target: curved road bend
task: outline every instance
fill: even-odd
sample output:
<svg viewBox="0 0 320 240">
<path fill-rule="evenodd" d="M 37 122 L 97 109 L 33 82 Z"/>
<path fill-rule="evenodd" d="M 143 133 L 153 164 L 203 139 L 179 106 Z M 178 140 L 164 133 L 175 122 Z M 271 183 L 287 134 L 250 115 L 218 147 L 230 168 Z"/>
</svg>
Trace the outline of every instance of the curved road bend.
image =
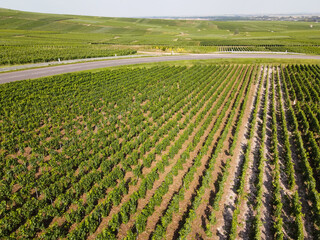
<svg viewBox="0 0 320 240">
<path fill-rule="evenodd" d="M 66 65 L 55 66 L 37 69 L 32 69 L 14 72 L 4 73 L 0 73 L 0 84 L 22 80 L 31 79 L 61 74 L 80 71 L 102 68 L 116 66 L 138 64 L 142 63 L 163 62 L 167 61 L 190 60 L 220 59 L 241 58 L 265 58 L 288 59 L 311 59 L 320 60 L 320 56 L 302 55 L 291 55 L 269 54 L 195 54 L 191 55 L 168 56 L 158 57 L 149 57 L 143 58 L 125 59 L 109 60 L 105 61 L 89 62 Z"/>
</svg>

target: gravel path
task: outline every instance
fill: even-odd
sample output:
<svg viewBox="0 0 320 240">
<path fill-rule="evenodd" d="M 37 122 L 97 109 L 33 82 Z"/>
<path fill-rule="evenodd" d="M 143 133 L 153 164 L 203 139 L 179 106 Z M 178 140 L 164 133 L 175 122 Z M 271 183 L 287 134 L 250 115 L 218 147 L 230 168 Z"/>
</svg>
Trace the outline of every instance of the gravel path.
<svg viewBox="0 0 320 240">
<path fill-rule="evenodd" d="M 170 61 L 189 60 L 221 59 L 240 58 L 266 58 L 289 59 L 311 59 L 320 60 L 320 56 L 303 55 L 275 54 L 233 54 L 199 54 L 183 55 L 173 56 L 151 57 L 109 60 L 104 61 L 88 62 L 65 65 L 54 66 L 36 69 L 32 69 L 13 72 L 5 73 L 0 73 L 0 84 L 22 80 L 31 79 L 61 74 L 80 71 L 102 68 L 116 66 L 128 65 L 145 63 L 160 62 Z M 36 64 L 33 66 L 37 68 Z"/>
</svg>

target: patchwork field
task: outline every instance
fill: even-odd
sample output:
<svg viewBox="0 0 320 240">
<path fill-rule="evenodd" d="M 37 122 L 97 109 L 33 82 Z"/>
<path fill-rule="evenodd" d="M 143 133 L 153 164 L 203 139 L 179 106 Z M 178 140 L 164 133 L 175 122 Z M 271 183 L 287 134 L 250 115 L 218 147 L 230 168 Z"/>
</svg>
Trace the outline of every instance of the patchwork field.
<svg viewBox="0 0 320 240">
<path fill-rule="evenodd" d="M 123 68 L 92 73 L 76 73 L 0 85 L 0 211 L 0 239 L 250 239 L 320 239 L 320 219 L 319 180 L 320 174 L 320 109 L 320 65 L 260 65 L 250 64 L 196 65 L 189 66 L 166 66 Z"/>
<path fill-rule="evenodd" d="M 215 21 L 147 19 L 137 18 L 116 18 L 68 15 L 34 13 L 18 11 L 0 8 L 0 65 L 21 64 L 39 62 L 56 61 L 60 60 L 99 57 L 134 54 L 138 51 L 147 52 L 204 53 L 214 52 L 225 49 L 237 48 L 238 51 L 245 51 L 294 52 L 312 54 L 320 54 L 320 24 L 316 22 L 257 21 Z"/>
</svg>

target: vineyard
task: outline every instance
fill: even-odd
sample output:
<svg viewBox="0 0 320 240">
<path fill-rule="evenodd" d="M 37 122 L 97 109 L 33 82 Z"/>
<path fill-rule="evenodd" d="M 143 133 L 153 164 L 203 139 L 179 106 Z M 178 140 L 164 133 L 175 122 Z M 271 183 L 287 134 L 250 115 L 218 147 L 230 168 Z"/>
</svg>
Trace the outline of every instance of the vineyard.
<svg viewBox="0 0 320 240">
<path fill-rule="evenodd" d="M 65 46 L 49 45 L 8 45 L 0 46 L 0 65 L 21 64 L 30 63 L 45 62 L 63 60 L 74 59 L 78 59 L 100 57 L 128 55 L 135 54 L 136 52 L 135 50 L 125 49 L 117 49 L 114 47 L 106 46 L 85 45 L 75 44 L 73 45 Z"/>
<path fill-rule="evenodd" d="M 22 64 L 63 60 L 101 57 L 125 55 L 150 52 L 185 53 L 211 53 L 219 51 L 243 51 L 292 52 L 319 55 L 320 51 L 319 41 L 320 37 L 320 24 L 315 22 L 277 21 L 213 21 L 152 19 L 140 18 L 119 18 L 52 14 L 36 13 L 5 9 L 0 7 L 0 65 Z"/>
<path fill-rule="evenodd" d="M 253 46 L 221 46 L 218 48 L 220 52 L 227 52 L 240 51 L 244 52 L 257 51 L 268 51 L 267 49 L 263 47 Z"/>
<path fill-rule="evenodd" d="M 202 65 L 195 64 L 191 66 L 166 66 L 125 68 L 61 75 L 33 80 L 28 80 L 0 85 L 0 239 L 228 239 L 320 239 L 320 65 L 266 65 L 248 64 Z"/>
<path fill-rule="evenodd" d="M 305 45 L 299 46 L 292 46 L 286 45 L 288 46 L 282 45 L 279 46 L 275 45 L 261 45 L 257 46 L 218 46 L 218 51 L 223 52 L 281 52 L 298 53 L 315 54 L 319 54 L 320 52 L 320 47 L 318 46 L 303 46 Z M 210 44 L 206 45 L 210 47 Z"/>
</svg>

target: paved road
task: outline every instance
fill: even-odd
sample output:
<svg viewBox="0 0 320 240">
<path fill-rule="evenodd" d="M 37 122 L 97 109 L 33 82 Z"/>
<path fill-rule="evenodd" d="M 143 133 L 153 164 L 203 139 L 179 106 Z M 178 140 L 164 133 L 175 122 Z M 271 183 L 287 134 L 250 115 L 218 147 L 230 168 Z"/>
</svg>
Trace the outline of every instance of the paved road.
<svg viewBox="0 0 320 240">
<path fill-rule="evenodd" d="M 0 67 L 0 73 L 5 72 L 17 70 L 25 70 L 29 68 L 35 68 L 46 67 L 54 65 L 60 65 L 74 63 L 86 62 L 102 60 L 112 60 L 124 58 L 134 58 L 150 56 L 158 56 L 156 55 L 125 55 L 123 56 L 101 57 L 94 58 L 76 59 L 68 60 L 56 61 L 46 62 L 34 63 L 19 65 L 8 66 Z"/>
<path fill-rule="evenodd" d="M 48 67 L 37 69 L 32 69 L 14 72 L 4 73 L 0 73 L 0 84 L 22 80 L 31 79 L 55 75 L 60 74 L 94 69 L 101 68 L 124 65 L 128 65 L 144 63 L 159 62 L 171 61 L 186 60 L 197 60 L 210 59 L 245 58 L 266 58 L 289 59 L 315 59 L 320 60 L 320 56 L 298 55 L 265 54 L 193 54 L 191 55 L 167 56 L 158 57 L 154 57 L 123 59 L 93 62 L 78 63 L 74 64 Z"/>
</svg>

